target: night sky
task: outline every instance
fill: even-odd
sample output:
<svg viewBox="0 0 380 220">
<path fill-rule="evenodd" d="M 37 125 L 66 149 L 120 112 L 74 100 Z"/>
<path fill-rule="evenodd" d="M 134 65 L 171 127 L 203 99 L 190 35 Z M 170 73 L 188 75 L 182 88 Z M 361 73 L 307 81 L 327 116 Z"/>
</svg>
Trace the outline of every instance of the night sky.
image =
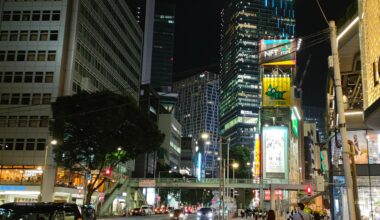
<svg viewBox="0 0 380 220">
<path fill-rule="evenodd" d="M 214 70 L 219 66 L 220 30 L 220 12 L 224 4 L 222 0 L 177 0 L 176 19 L 176 36 L 174 62 L 174 80 L 182 76 L 184 71 L 195 70 L 201 67 L 208 66 Z M 327 71 L 327 56 L 331 54 L 328 39 L 325 42 L 316 46 L 302 50 L 298 55 L 298 72 L 302 73 L 304 69 L 306 61 L 310 54 L 312 57 L 303 85 L 304 96 L 303 101 L 305 105 L 322 106 L 325 104 L 325 86 Z M 296 0 L 296 25 L 297 37 L 306 36 L 315 33 L 328 27 L 321 13 L 315 0 Z M 345 14 L 348 7 L 354 0 L 320 0 L 322 7 L 326 14 L 328 20 L 334 19 L 338 24 L 341 17 Z M 306 42 L 303 46 L 308 46 Z"/>
</svg>

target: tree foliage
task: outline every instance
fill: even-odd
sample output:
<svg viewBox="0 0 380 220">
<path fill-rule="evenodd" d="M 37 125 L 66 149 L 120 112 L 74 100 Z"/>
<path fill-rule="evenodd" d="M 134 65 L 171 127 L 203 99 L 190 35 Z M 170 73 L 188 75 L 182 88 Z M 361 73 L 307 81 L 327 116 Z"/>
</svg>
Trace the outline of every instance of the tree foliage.
<svg viewBox="0 0 380 220">
<path fill-rule="evenodd" d="M 74 170 L 89 174 L 91 170 L 98 170 L 102 171 L 106 168 L 114 168 L 119 164 L 135 158 L 139 154 L 148 152 L 152 152 L 158 149 L 163 140 L 164 135 L 160 133 L 156 124 L 148 118 L 148 114 L 141 111 L 133 98 L 129 96 L 120 95 L 106 91 L 94 93 L 82 93 L 71 96 L 60 97 L 52 104 L 53 116 L 53 120 L 51 126 L 53 137 L 59 141 L 57 145 L 54 149 L 56 165 L 72 170 Z M 86 203 L 89 203 L 88 199 L 90 199 L 93 192 L 98 189 L 105 180 L 101 172 L 92 177 L 90 182 L 87 187 L 88 197 Z"/>
<path fill-rule="evenodd" d="M 250 147 L 239 146 L 230 149 L 230 159 L 238 163 L 240 165 L 239 166 L 235 171 L 235 178 L 249 178 L 250 176 L 250 166 L 245 165 L 249 162 L 250 162 L 250 156 L 251 152 L 249 148 Z M 229 167 L 230 171 L 229 173 L 231 178 L 232 176 L 232 166 Z M 230 164 L 232 164 L 232 161 L 230 161 Z"/>
</svg>

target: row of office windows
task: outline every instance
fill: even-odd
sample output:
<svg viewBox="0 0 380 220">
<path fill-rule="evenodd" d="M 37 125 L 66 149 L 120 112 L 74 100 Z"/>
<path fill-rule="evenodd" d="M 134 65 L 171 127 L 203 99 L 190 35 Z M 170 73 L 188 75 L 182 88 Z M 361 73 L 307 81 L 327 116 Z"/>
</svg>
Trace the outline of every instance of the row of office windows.
<svg viewBox="0 0 380 220">
<path fill-rule="evenodd" d="M 49 11 L 51 10 L 45 10 L 41 11 L 37 10 L 35 11 L 4 11 L 2 17 L 2 21 L 59 21 L 60 19 L 60 11 L 58 10 Z"/>
<path fill-rule="evenodd" d="M 0 83 L 52 83 L 53 81 L 54 76 L 54 72 L 0 72 Z"/>
<path fill-rule="evenodd" d="M 11 116 L 0 116 L 0 127 L 48 127 L 49 125 L 49 116 L 27 116 L 23 115 L 19 116 L 15 116 L 9 115 Z"/>
<path fill-rule="evenodd" d="M 17 30 L 12 30 L 10 31 L 6 30 L 0 32 L 0 41 L 46 41 L 51 40 L 49 41 L 54 41 L 58 40 L 58 30 L 49 30 L 51 31 L 45 30 Z"/>
<path fill-rule="evenodd" d="M 30 104 L 34 105 L 45 104 L 49 104 L 51 103 L 51 99 L 52 97 L 50 93 L 42 93 L 44 94 L 36 93 L 22 93 L 24 94 L 16 93 L 11 93 L 13 94 L 7 93 L 2 93 L 0 97 L 0 104 L 3 105 L 30 105 Z"/>
<path fill-rule="evenodd" d="M 44 51 L 46 50 L 33 51 L 35 50 L 24 51 L 26 50 L 15 51 L 11 50 L 13 51 L 0 51 L 0 62 L 5 61 L 55 61 L 56 57 L 56 51 L 54 50 Z"/>
<path fill-rule="evenodd" d="M 40 138 L 36 139 L 32 138 L 25 139 L 13 138 L 9 138 L 3 139 L 5 138 L 0 138 L 0 150 L 26 150 L 30 151 L 35 150 L 41 151 L 45 150 L 46 143 L 46 139 Z"/>
</svg>

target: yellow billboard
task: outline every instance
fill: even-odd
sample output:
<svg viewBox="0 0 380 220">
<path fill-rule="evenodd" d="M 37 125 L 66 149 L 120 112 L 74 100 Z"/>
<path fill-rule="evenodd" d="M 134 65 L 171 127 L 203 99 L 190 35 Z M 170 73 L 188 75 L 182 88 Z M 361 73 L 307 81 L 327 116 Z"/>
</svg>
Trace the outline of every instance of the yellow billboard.
<svg viewBox="0 0 380 220">
<path fill-rule="evenodd" d="M 262 90 L 263 88 L 262 97 L 263 102 L 262 106 L 267 107 L 286 107 L 290 106 L 290 96 L 291 78 L 287 75 L 267 75 L 265 76 L 264 76 L 262 81 L 263 85 Z"/>
</svg>

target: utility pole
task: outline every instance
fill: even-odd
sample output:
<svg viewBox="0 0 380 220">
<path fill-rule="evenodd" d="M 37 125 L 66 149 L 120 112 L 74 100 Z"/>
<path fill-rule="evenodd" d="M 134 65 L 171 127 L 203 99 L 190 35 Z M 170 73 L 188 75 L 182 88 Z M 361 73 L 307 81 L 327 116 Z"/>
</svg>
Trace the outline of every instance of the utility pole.
<svg viewBox="0 0 380 220">
<path fill-rule="evenodd" d="M 349 157 L 351 153 L 347 140 L 347 134 L 345 118 L 344 111 L 343 99 L 342 90 L 339 59 L 337 42 L 335 21 L 330 21 L 329 23 L 330 33 L 331 47 L 333 59 L 334 73 L 334 79 L 335 91 L 337 103 L 337 108 L 339 123 L 339 127 L 342 139 L 343 148 L 342 152 L 344 171 L 346 185 L 348 198 L 348 207 L 350 219 L 359 219 L 356 214 L 354 195 L 353 184 L 353 180 L 350 163 L 350 159 Z"/>
<path fill-rule="evenodd" d="M 227 185 L 231 184 L 230 183 L 229 172 L 230 166 L 229 159 L 230 155 L 229 157 L 230 151 L 230 138 L 228 138 L 227 143 L 227 161 L 226 159 L 227 164 L 226 168 L 227 176 L 226 174 L 227 178 Z M 230 189 L 228 188 L 230 187 L 227 187 L 227 191 L 228 193 Z M 229 195 L 229 193 L 225 194 L 228 195 Z"/>
<path fill-rule="evenodd" d="M 224 219 L 224 175 L 223 162 L 222 141 L 222 137 L 219 137 L 219 157 L 220 155 L 219 164 L 219 183 L 220 181 L 219 188 L 219 195 L 220 199 L 219 203 L 219 213 L 218 215 L 219 219 Z M 220 212 L 221 210 L 222 212 L 221 214 Z"/>
</svg>

